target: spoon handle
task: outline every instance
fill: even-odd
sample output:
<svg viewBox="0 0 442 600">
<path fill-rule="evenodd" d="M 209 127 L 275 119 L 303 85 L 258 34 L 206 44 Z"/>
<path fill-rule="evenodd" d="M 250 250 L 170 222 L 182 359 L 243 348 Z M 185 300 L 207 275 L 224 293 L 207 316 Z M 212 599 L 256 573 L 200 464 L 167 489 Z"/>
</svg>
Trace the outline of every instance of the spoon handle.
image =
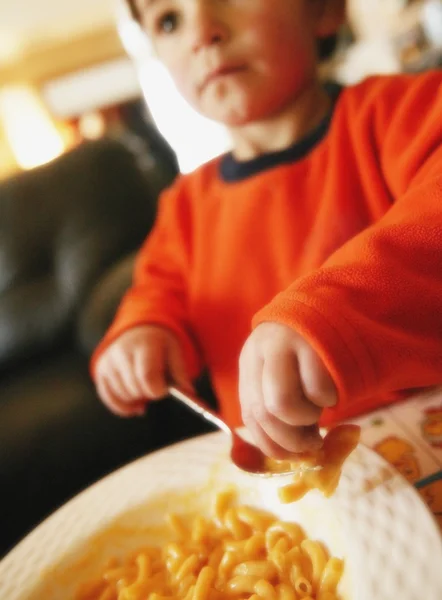
<svg viewBox="0 0 442 600">
<path fill-rule="evenodd" d="M 171 396 L 183 403 L 191 409 L 229 435 L 233 436 L 233 432 L 229 426 L 215 413 L 206 407 L 200 399 L 183 392 L 179 389 L 173 386 L 169 386 L 168 391 Z"/>
</svg>

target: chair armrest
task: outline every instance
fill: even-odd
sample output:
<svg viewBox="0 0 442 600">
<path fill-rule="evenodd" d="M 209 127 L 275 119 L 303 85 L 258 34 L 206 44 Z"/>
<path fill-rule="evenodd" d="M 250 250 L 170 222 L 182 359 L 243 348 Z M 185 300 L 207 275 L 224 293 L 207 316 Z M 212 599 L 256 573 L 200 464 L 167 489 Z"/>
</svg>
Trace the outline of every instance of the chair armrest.
<svg viewBox="0 0 442 600">
<path fill-rule="evenodd" d="M 77 339 L 82 352 L 90 356 L 111 324 L 123 296 L 131 285 L 136 251 L 120 260 L 104 273 L 93 288 L 79 315 L 77 323 Z"/>
</svg>

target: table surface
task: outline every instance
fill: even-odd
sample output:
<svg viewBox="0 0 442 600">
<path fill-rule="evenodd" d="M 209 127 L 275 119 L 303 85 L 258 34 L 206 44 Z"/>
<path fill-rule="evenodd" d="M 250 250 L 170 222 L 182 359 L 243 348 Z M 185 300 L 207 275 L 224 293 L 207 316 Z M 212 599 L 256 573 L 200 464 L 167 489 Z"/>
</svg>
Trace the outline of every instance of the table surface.
<svg viewBox="0 0 442 600">
<path fill-rule="evenodd" d="M 404 477 L 417 488 L 438 522 L 442 531 L 442 391 L 437 394 L 418 396 L 369 414 L 352 421 L 362 426 L 361 441 L 384 457 L 387 461 L 397 468 Z"/>
</svg>

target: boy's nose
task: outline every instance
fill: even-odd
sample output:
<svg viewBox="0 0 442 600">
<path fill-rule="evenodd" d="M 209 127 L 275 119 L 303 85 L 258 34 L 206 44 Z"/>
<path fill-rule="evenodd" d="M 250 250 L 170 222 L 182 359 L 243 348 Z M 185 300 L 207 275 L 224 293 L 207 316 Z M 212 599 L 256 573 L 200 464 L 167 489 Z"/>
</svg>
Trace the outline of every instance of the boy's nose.
<svg viewBox="0 0 442 600">
<path fill-rule="evenodd" d="M 195 53 L 202 48 L 216 44 L 221 44 L 227 40 L 229 33 L 227 24 L 222 21 L 215 8 L 206 2 L 199 2 L 195 8 L 192 20 L 191 29 L 191 39 L 192 49 Z"/>
</svg>

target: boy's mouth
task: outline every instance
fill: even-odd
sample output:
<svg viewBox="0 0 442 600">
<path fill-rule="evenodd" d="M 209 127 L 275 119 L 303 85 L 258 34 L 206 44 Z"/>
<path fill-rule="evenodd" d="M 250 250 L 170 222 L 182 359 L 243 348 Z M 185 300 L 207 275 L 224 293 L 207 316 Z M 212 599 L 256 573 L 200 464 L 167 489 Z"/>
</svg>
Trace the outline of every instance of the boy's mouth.
<svg viewBox="0 0 442 600">
<path fill-rule="evenodd" d="M 204 79 L 201 86 L 202 89 L 206 88 L 209 84 L 223 78 L 245 71 L 246 67 L 243 65 L 222 65 L 217 68 L 212 70 Z"/>
</svg>

